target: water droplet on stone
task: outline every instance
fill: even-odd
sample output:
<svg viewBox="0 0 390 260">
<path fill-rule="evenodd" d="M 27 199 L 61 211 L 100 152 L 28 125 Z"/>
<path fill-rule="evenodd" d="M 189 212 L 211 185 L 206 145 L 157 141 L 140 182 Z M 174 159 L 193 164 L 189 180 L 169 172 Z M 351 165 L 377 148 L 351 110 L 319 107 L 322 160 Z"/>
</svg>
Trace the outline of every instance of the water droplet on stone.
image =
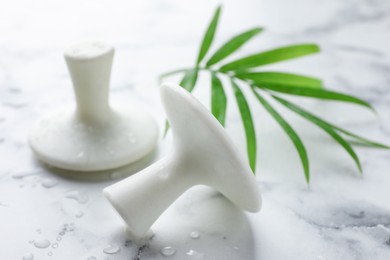
<svg viewBox="0 0 390 260">
<path fill-rule="evenodd" d="M 55 248 L 53 249 L 58 248 L 58 243 L 53 243 L 52 246 L 52 248 Z"/>
<path fill-rule="evenodd" d="M 12 175 L 13 178 L 16 179 L 21 179 L 28 176 L 35 175 L 37 174 L 37 172 L 31 171 L 21 171 L 17 172 L 13 174 Z"/>
<path fill-rule="evenodd" d="M 176 252 L 176 251 L 173 247 L 169 246 L 162 248 L 160 252 L 163 256 L 171 256 L 175 254 Z"/>
<path fill-rule="evenodd" d="M 8 89 L 9 91 L 15 94 L 17 94 L 21 92 L 22 90 L 20 87 L 16 86 L 10 86 Z"/>
<path fill-rule="evenodd" d="M 73 199 L 82 204 L 84 204 L 88 201 L 88 197 L 86 193 L 85 192 L 81 192 L 76 190 L 74 190 L 66 193 L 65 196 L 66 198 Z"/>
<path fill-rule="evenodd" d="M 194 239 L 198 239 L 200 236 L 199 232 L 195 231 L 194 231 L 190 233 L 190 237 Z"/>
<path fill-rule="evenodd" d="M 3 102 L 4 105 L 11 108 L 15 109 L 19 109 L 24 107 L 28 105 L 28 103 L 26 101 L 22 100 L 11 100 L 13 101 L 9 101 Z"/>
<path fill-rule="evenodd" d="M 113 179 L 117 179 L 123 177 L 123 172 L 121 171 L 114 171 L 110 174 L 110 178 Z"/>
<path fill-rule="evenodd" d="M 120 247 L 116 245 L 109 245 L 109 246 L 103 249 L 103 252 L 107 254 L 115 254 L 119 252 L 120 251 Z"/>
<path fill-rule="evenodd" d="M 83 217 L 84 213 L 81 211 L 75 214 L 76 219 L 77 218 L 79 218 Z"/>
<path fill-rule="evenodd" d="M 204 257 L 204 254 L 200 252 L 190 249 L 186 254 L 192 258 L 192 259 L 197 258 L 195 259 L 200 259 Z"/>
<path fill-rule="evenodd" d="M 31 253 L 27 253 L 23 255 L 22 259 L 25 260 L 33 260 L 34 259 L 34 255 Z"/>
<path fill-rule="evenodd" d="M 69 231 L 73 231 L 75 228 L 74 223 L 70 223 L 67 229 Z"/>
<path fill-rule="evenodd" d="M 51 188 L 57 185 L 58 183 L 58 181 L 54 179 L 50 178 L 46 178 L 42 180 L 42 186 L 46 188 Z"/>
<path fill-rule="evenodd" d="M 34 240 L 34 243 L 33 241 L 35 247 L 40 248 L 45 248 L 49 247 L 51 243 L 50 242 L 49 240 L 45 239 L 36 239 L 38 240 Z"/>
<path fill-rule="evenodd" d="M 61 241 L 62 239 L 63 238 L 59 236 L 55 239 L 58 241 Z"/>
</svg>

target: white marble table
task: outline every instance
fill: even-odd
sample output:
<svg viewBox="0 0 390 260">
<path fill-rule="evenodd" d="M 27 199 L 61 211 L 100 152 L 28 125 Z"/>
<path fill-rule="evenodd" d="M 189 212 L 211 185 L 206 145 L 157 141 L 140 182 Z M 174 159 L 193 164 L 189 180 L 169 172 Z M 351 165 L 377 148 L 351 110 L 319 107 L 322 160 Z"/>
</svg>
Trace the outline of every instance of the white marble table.
<svg viewBox="0 0 390 260">
<path fill-rule="evenodd" d="M 257 179 L 264 196 L 264 206 L 259 214 L 244 214 L 216 193 L 206 187 L 197 187 L 184 194 L 154 225 L 155 236 L 146 246 L 140 247 L 125 239 L 122 222 L 101 194 L 102 188 L 158 159 L 171 147 L 171 136 L 160 141 L 157 151 L 144 161 L 130 167 L 92 177 L 81 174 L 74 176 L 44 166 L 35 160 L 26 142 L 29 127 L 41 115 L 73 101 L 73 93 L 61 51 L 70 43 L 89 38 L 104 40 L 113 44 L 117 49 L 112 76 L 112 102 L 138 102 L 153 114 L 162 129 L 164 117 L 158 97 L 157 75 L 165 71 L 192 64 L 204 30 L 216 5 L 213 1 L 81 1 L 14 0 L 2 3 L 0 13 L 0 259 L 21 259 L 26 252 L 34 255 L 34 259 L 118 259 L 315 259 L 390 259 L 390 151 L 357 148 L 364 170 L 364 175 L 359 175 L 352 161 L 345 152 L 319 130 L 284 110 L 280 109 L 301 135 L 310 153 L 312 176 L 310 188 L 306 187 L 297 154 L 289 140 L 279 127 L 252 99 L 258 132 L 259 152 Z M 378 111 L 377 115 L 355 106 L 325 102 L 296 99 L 314 112 L 346 128 L 379 141 L 390 143 L 390 2 L 378 0 L 336 1 L 288 0 L 238 1 L 224 1 L 224 9 L 216 43 L 221 43 L 235 33 L 256 25 L 266 26 L 266 32 L 242 50 L 242 54 L 292 43 L 313 42 L 320 44 L 323 53 L 315 56 L 270 67 L 322 77 L 328 87 L 353 94 L 369 101 Z M 244 137 L 235 103 L 230 102 L 227 129 L 241 151 L 245 153 Z M 203 75 L 194 93 L 203 103 L 208 104 L 208 77 Z M 177 251 L 173 256 L 163 256 L 159 251 L 169 245 Z M 191 232 L 199 232 L 199 238 L 191 238 Z"/>
</svg>

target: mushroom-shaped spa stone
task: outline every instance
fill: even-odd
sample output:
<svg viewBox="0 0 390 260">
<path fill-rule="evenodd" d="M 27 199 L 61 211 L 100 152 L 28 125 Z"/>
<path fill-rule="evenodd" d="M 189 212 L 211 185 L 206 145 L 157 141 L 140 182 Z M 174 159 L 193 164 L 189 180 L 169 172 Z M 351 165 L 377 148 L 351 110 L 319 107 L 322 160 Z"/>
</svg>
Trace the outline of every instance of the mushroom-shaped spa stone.
<svg viewBox="0 0 390 260">
<path fill-rule="evenodd" d="M 109 84 L 114 51 L 112 46 L 99 42 L 89 42 L 76 45 L 65 51 L 65 57 L 72 80 L 76 99 L 76 107 L 63 109 L 41 118 L 29 133 L 29 144 L 36 155 L 40 160 L 56 167 L 77 171 L 95 171 L 116 168 L 133 162 L 145 156 L 153 150 L 157 141 L 157 126 L 153 118 L 139 107 L 128 105 L 123 106 L 109 103 Z"/>
<path fill-rule="evenodd" d="M 161 87 L 161 97 L 167 116 L 172 128 L 174 140 L 174 146 L 172 152 L 164 158 L 145 169 L 123 180 L 104 189 L 104 194 L 128 226 L 128 233 L 136 239 L 143 236 L 157 219 L 181 194 L 194 185 L 207 185 L 216 189 L 242 209 L 252 212 L 260 211 L 261 204 L 261 196 L 255 178 L 248 165 L 238 152 L 224 129 L 208 110 L 187 91 L 177 85 L 166 84 Z"/>
</svg>

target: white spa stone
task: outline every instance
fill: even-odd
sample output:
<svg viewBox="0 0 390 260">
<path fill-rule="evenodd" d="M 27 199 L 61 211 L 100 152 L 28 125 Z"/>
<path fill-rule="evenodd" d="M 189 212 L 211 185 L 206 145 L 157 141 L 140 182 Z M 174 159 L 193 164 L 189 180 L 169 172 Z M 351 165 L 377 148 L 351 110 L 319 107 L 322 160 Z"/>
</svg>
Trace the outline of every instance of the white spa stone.
<svg viewBox="0 0 390 260">
<path fill-rule="evenodd" d="M 57 111 L 42 118 L 37 123 L 31 130 L 29 136 L 29 144 L 39 159 L 51 165 L 61 168 L 78 171 L 92 171 L 112 169 L 134 162 L 151 152 L 156 145 L 158 133 L 156 123 L 151 116 L 138 107 L 134 106 L 122 106 L 109 103 L 109 84 L 114 51 L 112 46 L 99 42 L 88 42 L 76 45 L 65 51 L 65 58 L 73 83 L 76 100 L 76 108 L 67 108 Z"/>
<path fill-rule="evenodd" d="M 179 86 L 172 84 L 164 84 L 161 88 L 161 98 L 174 135 L 174 149 L 169 155 L 140 172 L 104 189 L 104 194 L 109 201 L 127 224 L 127 233 L 132 239 L 142 238 L 157 219 L 181 194 L 194 185 L 205 185 L 213 187 L 242 209 L 252 212 L 258 212 L 261 207 L 261 196 L 254 176 L 245 160 L 241 156 L 223 128 L 207 109 L 188 92 Z"/>
</svg>

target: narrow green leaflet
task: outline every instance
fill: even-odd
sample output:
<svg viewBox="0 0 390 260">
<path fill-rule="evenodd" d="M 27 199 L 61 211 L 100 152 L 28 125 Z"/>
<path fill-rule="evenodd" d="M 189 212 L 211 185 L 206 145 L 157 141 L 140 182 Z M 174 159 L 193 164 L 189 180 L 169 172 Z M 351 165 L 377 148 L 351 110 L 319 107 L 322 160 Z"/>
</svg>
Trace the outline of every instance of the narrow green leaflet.
<svg viewBox="0 0 390 260">
<path fill-rule="evenodd" d="M 320 50 L 318 46 L 314 44 L 301 44 L 297 45 L 294 45 L 263 52 L 245 57 L 229 63 L 221 67 L 220 70 L 225 72 L 228 71 L 239 70 L 243 70 L 274 63 L 291 59 L 313 54 L 318 53 Z"/>
<path fill-rule="evenodd" d="M 321 80 L 316 78 L 300 75 L 287 73 L 277 72 L 244 72 L 242 73 L 238 73 L 234 75 L 241 79 L 247 80 L 251 80 L 253 82 L 257 85 L 264 86 L 280 86 L 278 85 L 286 86 L 290 86 L 311 88 L 315 88 L 320 89 L 324 87 Z"/>
<path fill-rule="evenodd" d="M 362 169 L 360 161 L 357 155 L 349 143 L 338 134 L 334 131 L 332 127 L 324 121 L 314 116 L 300 108 L 289 102 L 288 101 L 276 96 L 273 96 L 274 100 L 275 99 L 289 109 L 305 118 L 324 130 L 326 132 L 337 142 L 343 147 L 352 158 L 356 164 L 360 172 L 362 172 Z"/>
<path fill-rule="evenodd" d="M 197 61 L 198 66 L 207 53 L 209 49 L 214 38 L 215 33 L 218 23 L 221 10 L 221 6 L 219 6 L 216 11 L 212 20 L 207 30 L 202 42 Z"/>
<path fill-rule="evenodd" d="M 256 158 L 257 146 L 256 135 L 251 113 L 248 103 L 243 93 L 240 88 L 234 80 L 231 80 L 231 84 L 233 88 L 236 100 L 245 132 L 246 138 L 247 151 L 250 167 L 255 175 L 256 163 Z"/>
<path fill-rule="evenodd" d="M 352 137 L 352 139 L 348 139 L 347 141 L 352 145 L 360 146 L 365 147 L 375 148 L 384 149 L 390 149 L 390 146 L 382 144 L 376 142 L 372 142 L 367 139 L 363 138 L 360 141 L 357 137 L 353 137 L 351 136 L 355 134 L 351 133 L 349 134 L 353 134 L 349 137 Z"/>
<path fill-rule="evenodd" d="M 337 142 L 344 148 L 354 161 L 357 166 L 360 173 L 362 173 L 362 169 L 360 161 L 357 155 L 349 143 L 332 129 L 333 128 L 330 128 L 325 125 L 321 124 L 321 122 L 319 122 L 311 121 L 320 127 L 325 131 Z"/>
<path fill-rule="evenodd" d="M 211 111 L 213 115 L 214 115 L 221 124 L 223 127 L 225 124 L 226 110 L 227 104 L 227 100 L 225 92 L 221 81 L 215 73 L 212 73 L 211 78 Z"/>
<path fill-rule="evenodd" d="M 273 85 L 256 85 L 254 82 L 254 86 L 267 89 L 274 91 L 288 94 L 315 98 L 328 100 L 332 100 L 352 103 L 364 106 L 373 110 L 370 104 L 356 97 L 341 93 L 333 91 L 322 89 L 318 89 L 299 87 L 289 86 L 277 85 L 279 86 Z"/>
<path fill-rule="evenodd" d="M 184 76 L 179 85 L 185 89 L 190 92 L 192 92 L 196 84 L 198 76 L 198 71 L 196 68 L 192 70 L 188 70 L 184 75 Z"/>
<path fill-rule="evenodd" d="M 253 88 L 252 87 L 253 92 L 257 98 L 261 103 L 263 106 L 274 118 L 283 129 L 289 137 L 290 138 L 299 154 L 304 171 L 305 178 L 307 183 L 310 181 L 309 162 L 306 150 L 304 145 L 300 138 L 295 131 L 289 124 L 261 95 Z"/>
<path fill-rule="evenodd" d="M 329 128 L 331 128 L 344 134 L 352 138 L 365 145 L 372 147 L 388 149 L 390 149 L 390 147 L 386 145 L 376 142 L 369 140 L 365 138 L 352 133 L 344 129 L 330 123 L 316 116 L 296 105 L 295 105 L 288 101 L 279 97 L 275 96 L 273 96 L 275 99 L 293 111 L 297 113 L 307 119 L 313 122 L 316 121 Z"/>
<path fill-rule="evenodd" d="M 196 84 L 198 76 L 198 69 L 196 68 L 191 70 L 186 70 L 186 72 L 179 85 L 190 92 L 192 92 Z M 163 136 L 165 137 L 170 127 L 169 123 L 167 120 L 165 123 L 165 127 Z"/>
<path fill-rule="evenodd" d="M 206 64 L 207 67 L 213 65 L 222 60 L 237 50 L 248 41 L 263 30 L 262 28 L 255 28 L 240 34 L 234 37 L 224 44 L 221 48 L 216 51 L 214 55 L 210 58 Z"/>
</svg>

